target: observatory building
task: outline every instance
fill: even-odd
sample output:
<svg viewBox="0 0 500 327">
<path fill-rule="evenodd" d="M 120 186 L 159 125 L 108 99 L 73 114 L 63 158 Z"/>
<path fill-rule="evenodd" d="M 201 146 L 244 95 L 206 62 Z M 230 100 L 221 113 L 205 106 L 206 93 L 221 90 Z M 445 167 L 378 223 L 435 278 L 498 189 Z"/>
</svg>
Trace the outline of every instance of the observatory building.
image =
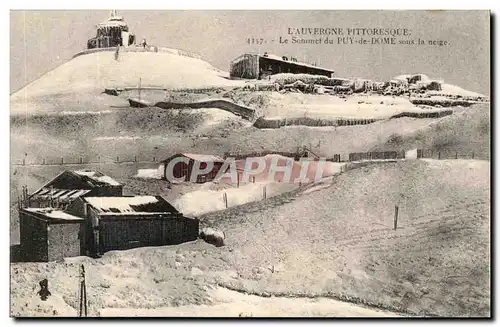
<svg viewBox="0 0 500 327">
<path fill-rule="evenodd" d="M 97 25 L 97 32 L 95 37 L 88 40 L 87 45 L 87 49 L 102 48 L 110 48 L 114 47 L 121 46 L 127 47 L 135 43 L 135 35 L 129 32 L 129 29 L 123 18 L 124 17 L 117 16 L 116 10 L 112 10 L 109 18 L 105 21 Z"/>
</svg>

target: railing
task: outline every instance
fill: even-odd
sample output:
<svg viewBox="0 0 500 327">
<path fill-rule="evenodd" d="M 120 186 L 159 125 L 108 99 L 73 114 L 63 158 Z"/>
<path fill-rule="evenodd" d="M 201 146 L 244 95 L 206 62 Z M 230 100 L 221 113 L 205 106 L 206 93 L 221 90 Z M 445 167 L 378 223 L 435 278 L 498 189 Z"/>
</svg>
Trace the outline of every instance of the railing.
<svg viewBox="0 0 500 327">
<path fill-rule="evenodd" d="M 184 50 L 153 46 L 149 46 L 145 48 L 137 46 L 130 46 L 128 47 L 120 47 L 119 50 L 121 52 L 152 52 L 169 53 L 181 56 L 189 57 L 198 59 L 202 59 L 201 55 L 197 53 Z M 105 48 L 99 48 L 87 49 L 79 52 L 72 57 L 73 58 L 83 55 L 99 52 L 112 52 L 116 51 L 116 47 L 107 47 Z"/>
<path fill-rule="evenodd" d="M 167 157 L 161 156 L 122 156 L 110 157 L 100 156 L 92 158 L 82 156 L 78 157 L 43 158 L 31 159 L 27 156 L 23 159 L 11 159 L 11 165 L 16 166 L 49 166 L 72 165 L 88 165 L 111 164 L 131 164 L 142 163 L 157 164 Z M 338 162 L 346 162 L 371 160 L 405 159 L 406 155 L 405 151 L 379 151 L 377 152 L 367 152 L 338 154 L 334 154 L 333 157 L 327 157 L 325 161 Z M 426 149 L 417 149 L 417 158 L 442 159 L 474 159 L 477 157 L 474 152 L 460 153 L 456 151 L 444 150 L 439 151 Z M 227 152 L 222 156 L 226 158 L 230 157 L 239 160 L 251 157 L 260 157 L 272 154 L 298 159 L 302 157 L 307 157 L 302 147 L 296 152 L 265 151 L 244 153 L 231 153 Z"/>
<path fill-rule="evenodd" d="M 476 159 L 476 154 L 474 151 L 465 153 L 456 151 L 448 150 L 439 150 L 421 149 L 417 149 L 417 158 L 438 159 L 438 160 L 443 159 Z"/>
<path fill-rule="evenodd" d="M 11 165 L 16 166 L 49 166 L 72 165 L 89 165 L 112 164 L 122 164 L 145 163 L 160 163 L 158 162 L 165 158 L 162 158 L 154 156 L 148 157 L 144 157 L 140 158 L 136 156 L 130 157 L 123 157 L 117 156 L 113 158 L 107 157 L 102 157 L 98 156 L 97 158 L 71 157 L 50 158 L 32 159 L 28 159 L 28 157 L 21 159 L 17 159 L 11 160 Z"/>
</svg>

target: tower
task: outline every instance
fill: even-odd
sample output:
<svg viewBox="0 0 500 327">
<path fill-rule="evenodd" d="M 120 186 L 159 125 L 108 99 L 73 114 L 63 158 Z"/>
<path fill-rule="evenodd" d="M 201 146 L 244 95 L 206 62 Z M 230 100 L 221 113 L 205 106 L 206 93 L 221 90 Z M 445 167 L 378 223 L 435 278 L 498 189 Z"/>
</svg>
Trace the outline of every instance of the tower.
<svg viewBox="0 0 500 327">
<path fill-rule="evenodd" d="M 135 43 L 135 35 L 129 32 L 129 28 L 122 17 L 118 16 L 116 10 L 111 10 L 109 18 L 105 21 L 97 25 L 96 37 L 88 40 L 87 45 L 87 49 L 100 48 L 114 48 L 118 46 L 122 46 L 127 47 Z"/>
</svg>

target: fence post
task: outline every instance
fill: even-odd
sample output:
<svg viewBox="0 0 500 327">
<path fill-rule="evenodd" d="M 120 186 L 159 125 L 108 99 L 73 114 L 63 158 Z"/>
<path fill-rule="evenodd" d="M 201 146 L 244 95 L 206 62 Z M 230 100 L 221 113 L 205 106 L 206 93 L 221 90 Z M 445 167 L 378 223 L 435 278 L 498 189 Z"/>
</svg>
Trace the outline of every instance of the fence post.
<svg viewBox="0 0 500 327">
<path fill-rule="evenodd" d="M 223 194 L 223 200 L 225 204 L 225 208 L 227 209 L 228 207 L 227 194 L 225 191 Z"/>
<path fill-rule="evenodd" d="M 135 154 L 134 158 L 134 162 L 137 162 L 137 156 Z"/>
<path fill-rule="evenodd" d="M 81 165 L 82 163 L 83 165 L 83 159 L 81 156 L 79 160 Z"/>
<path fill-rule="evenodd" d="M 438 160 L 441 159 L 441 156 L 439 151 L 438 154 Z"/>
<path fill-rule="evenodd" d="M 237 188 L 239 188 L 240 180 L 240 175 L 241 174 L 237 173 Z"/>
<path fill-rule="evenodd" d="M 456 152 L 455 159 L 458 159 L 458 152 Z"/>
<path fill-rule="evenodd" d="M 472 152 L 472 159 L 474 159 L 474 152 Z"/>
<path fill-rule="evenodd" d="M 267 197 L 266 189 L 266 185 L 264 185 L 263 190 L 263 198 L 266 199 Z"/>
<path fill-rule="evenodd" d="M 397 226 L 398 214 L 399 208 L 396 204 L 395 208 L 394 223 L 394 230 L 397 230 Z"/>
<path fill-rule="evenodd" d="M 252 177 L 253 183 L 255 183 L 255 176 Z"/>
<path fill-rule="evenodd" d="M 42 165 L 45 165 L 46 164 L 46 160 L 47 159 L 43 158 L 42 163 Z"/>
<path fill-rule="evenodd" d="M 79 309 L 78 313 L 80 317 L 85 316 L 86 318 L 87 314 L 87 294 L 86 290 L 85 271 L 83 263 L 80 267 L 80 284 Z"/>
<path fill-rule="evenodd" d="M 61 157 L 61 165 L 64 164 L 64 159 L 65 158 Z"/>
</svg>

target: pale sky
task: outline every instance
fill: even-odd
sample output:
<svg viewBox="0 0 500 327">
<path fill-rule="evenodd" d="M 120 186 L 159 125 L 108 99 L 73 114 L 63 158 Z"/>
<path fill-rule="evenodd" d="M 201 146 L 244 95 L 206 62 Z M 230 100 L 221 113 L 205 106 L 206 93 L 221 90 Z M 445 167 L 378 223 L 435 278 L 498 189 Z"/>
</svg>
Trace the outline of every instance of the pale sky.
<svg viewBox="0 0 500 327">
<path fill-rule="evenodd" d="M 490 19 L 488 11 L 284 11 L 117 11 L 123 17 L 139 41 L 144 38 L 152 45 L 183 49 L 200 53 L 204 59 L 216 67 L 228 72 L 230 60 L 245 52 L 267 52 L 296 58 L 300 61 L 315 62 L 321 66 L 333 69 L 338 77 L 360 77 L 383 81 L 404 73 L 423 73 L 432 78 L 444 79 L 446 83 L 458 85 L 466 89 L 489 95 L 490 83 Z M 11 11 L 10 52 L 10 91 L 13 92 L 69 59 L 76 53 L 86 48 L 86 40 L 95 36 L 95 25 L 108 18 L 109 11 Z M 279 37 L 287 37 L 288 28 L 303 28 L 405 28 L 411 30 L 410 39 L 435 40 L 445 40 L 449 42 L 448 46 L 411 45 L 307 44 L 278 44 Z M 247 44 L 247 38 L 264 38 L 268 44 L 258 46 Z M 310 39 L 319 36 L 305 36 Z"/>
</svg>

